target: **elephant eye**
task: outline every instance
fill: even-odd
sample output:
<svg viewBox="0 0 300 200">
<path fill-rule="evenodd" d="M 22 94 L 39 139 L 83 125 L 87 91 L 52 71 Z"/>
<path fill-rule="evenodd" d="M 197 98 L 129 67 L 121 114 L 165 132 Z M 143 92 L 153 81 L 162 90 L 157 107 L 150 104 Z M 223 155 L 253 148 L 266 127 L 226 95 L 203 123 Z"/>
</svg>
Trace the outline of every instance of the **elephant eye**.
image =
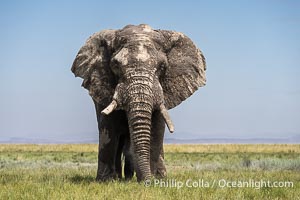
<svg viewBox="0 0 300 200">
<path fill-rule="evenodd" d="M 110 66 L 110 68 L 114 74 L 115 75 L 118 77 L 120 76 L 120 62 L 119 64 L 118 60 L 114 59 L 111 59 Z"/>
<path fill-rule="evenodd" d="M 158 77 L 162 77 L 165 73 L 167 67 L 167 63 L 162 61 L 163 62 L 160 62 L 156 72 Z"/>
<path fill-rule="evenodd" d="M 128 48 L 124 48 L 120 49 L 117 53 L 115 53 L 111 61 L 112 62 L 119 66 L 126 66 L 128 63 L 128 58 L 129 52 Z"/>
</svg>

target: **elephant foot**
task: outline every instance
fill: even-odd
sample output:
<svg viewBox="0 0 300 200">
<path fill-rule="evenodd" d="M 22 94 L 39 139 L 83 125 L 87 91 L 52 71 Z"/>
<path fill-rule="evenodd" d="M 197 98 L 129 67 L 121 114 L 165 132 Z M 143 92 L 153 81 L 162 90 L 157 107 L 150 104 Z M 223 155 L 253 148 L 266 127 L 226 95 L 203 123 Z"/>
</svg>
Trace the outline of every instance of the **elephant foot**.
<svg viewBox="0 0 300 200">
<path fill-rule="evenodd" d="M 103 182 L 115 180 L 117 179 L 117 176 L 115 175 L 103 176 L 97 175 L 96 177 L 96 181 L 99 182 Z"/>
<path fill-rule="evenodd" d="M 156 163 L 152 163 L 152 168 L 151 172 L 153 176 L 154 175 L 155 178 L 163 178 L 167 176 L 167 173 L 163 158 L 161 157 L 163 156 L 159 156 L 159 158 L 157 162 Z"/>
<path fill-rule="evenodd" d="M 128 181 L 132 179 L 134 174 L 133 172 L 129 174 L 125 174 L 125 180 Z"/>
<path fill-rule="evenodd" d="M 125 178 L 126 181 L 131 180 L 134 174 L 134 166 L 132 162 L 132 158 L 128 156 L 126 157 L 125 158 L 124 170 Z"/>
<path fill-rule="evenodd" d="M 103 182 L 117 179 L 117 174 L 113 168 L 109 168 L 107 164 L 106 166 L 105 164 L 101 162 L 102 163 L 98 163 L 98 168 L 97 172 L 96 181 L 101 182 Z"/>
<path fill-rule="evenodd" d="M 155 176 L 157 178 L 165 178 L 167 176 L 167 172 L 166 169 L 157 169 Z"/>
<path fill-rule="evenodd" d="M 167 176 L 167 171 L 165 166 L 163 157 L 160 155 L 159 158 L 157 168 L 157 175 L 161 177 L 159 178 L 163 178 Z"/>
</svg>

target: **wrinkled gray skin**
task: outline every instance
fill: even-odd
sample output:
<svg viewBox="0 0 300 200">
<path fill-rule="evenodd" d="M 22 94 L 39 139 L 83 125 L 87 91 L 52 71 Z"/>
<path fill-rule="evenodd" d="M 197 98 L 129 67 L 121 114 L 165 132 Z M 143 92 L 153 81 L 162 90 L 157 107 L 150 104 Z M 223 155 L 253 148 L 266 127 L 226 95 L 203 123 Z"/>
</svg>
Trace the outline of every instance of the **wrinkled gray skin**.
<svg viewBox="0 0 300 200">
<path fill-rule="evenodd" d="M 155 30 L 144 24 L 136 26 L 130 24 L 119 30 L 106 30 L 96 33 L 89 38 L 79 52 L 72 66 L 72 73 L 84 79 L 83 85 L 89 92 L 95 103 L 100 135 L 98 162 L 97 180 L 106 180 L 120 175 L 120 156 L 123 151 L 129 163 L 133 163 L 138 181 L 149 179 L 153 175 L 165 175 L 166 171 L 163 162 L 163 143 L 164 131 L 166 122 L 171 132 L 173 131 L 172 123 L 166 110 L 175 107 L 195 92 L 200 87 L 206 84 L 205 71 L 205 59 L 201 52 L 188 37 L 179 32 L 163 30 Z"/>
</svg>

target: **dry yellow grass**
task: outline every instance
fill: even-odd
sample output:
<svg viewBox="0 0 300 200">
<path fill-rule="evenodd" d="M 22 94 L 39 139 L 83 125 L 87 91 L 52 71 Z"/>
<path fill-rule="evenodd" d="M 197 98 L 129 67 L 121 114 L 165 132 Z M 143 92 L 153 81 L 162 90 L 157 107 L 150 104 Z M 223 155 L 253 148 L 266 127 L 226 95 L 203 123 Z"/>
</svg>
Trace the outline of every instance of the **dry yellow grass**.
<svg viewBox="0 0 300 200">
<path fill-rule="evenodd" d="M 203 153 L 203 152 L 208 153 L 219 153 L 224 152 L 231 153 L 242 152 L 265 153 L 276 153 L 278 152 L 287 153 L 291 152 L 296 153 L 300 153 L 300 144 L 165 144 L 164 146 L 165 152 L 170 152 Z M 98 152 L 98 144 L 49 144 L 45 145 L 41 144 L 42 145 L 34 144 L 18 144 L 14 145 L 6 144 L 1 144 L 0 151 L 19 151 L 42 152 L 57 152 L 61 151 L 76 152 Z"/>
<path fill-rule="evenodd" d="M 0 149 L 0 151 L 16 151 L 35 152 L 62 152 L 60 151 L 67 152 L 98 152 L 98 145 L 96 144 L 13 144 L 15 145 L 7 144 L 1 144 Z"/>
<path fill-rule="evenodd" d="M 197 153 L 195 152 L 201 153 L 205 152 L 206 153 L 218 153 L 225 152 L 230 153 L 243 152 L 264 153 L 272 153 L 283 152 L 287 153 L 291 152 L 296 153 L 300 153 L 300 144 L 166 144 L 168 145 L 164 145 L 165 152 L 176 152 Z"/>
</svg>

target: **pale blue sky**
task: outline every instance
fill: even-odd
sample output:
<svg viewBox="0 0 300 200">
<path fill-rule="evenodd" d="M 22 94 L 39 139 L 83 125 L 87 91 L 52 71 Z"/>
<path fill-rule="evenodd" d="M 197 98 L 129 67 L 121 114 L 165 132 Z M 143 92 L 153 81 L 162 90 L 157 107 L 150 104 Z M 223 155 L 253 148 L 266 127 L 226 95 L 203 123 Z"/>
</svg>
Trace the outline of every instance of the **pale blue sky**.
<svg viewBox="0 0 300 200">
<path fill-rule="evenodd" d="M 11 137 L 46 138 L 53 138 L 61 141 L 75 137 L 97 138 L 97 125 L 93 104 L 86 90 L 80 87 L 82 80 L 73 76 L 70 68 L 78 50 L 92 33 L 109 28 L 117 29 L 129 24 L 147 23 L 154 28 L 176 30 L 187 34 L 203 52 L 207 60 L 207 86 L 201 88 L 190 98 L 179 106 L 170 111 L 176 130 L 173 136 L 167 133 L 167 137 L 184 138 L 230 137 L 292 137 L 300 134 L 300 36 L 300 1 L 294 1 L 190 1 L 116 1 L 8 1 L 0 1 L 0 87 L 0 141 Z"/>
</svg>

